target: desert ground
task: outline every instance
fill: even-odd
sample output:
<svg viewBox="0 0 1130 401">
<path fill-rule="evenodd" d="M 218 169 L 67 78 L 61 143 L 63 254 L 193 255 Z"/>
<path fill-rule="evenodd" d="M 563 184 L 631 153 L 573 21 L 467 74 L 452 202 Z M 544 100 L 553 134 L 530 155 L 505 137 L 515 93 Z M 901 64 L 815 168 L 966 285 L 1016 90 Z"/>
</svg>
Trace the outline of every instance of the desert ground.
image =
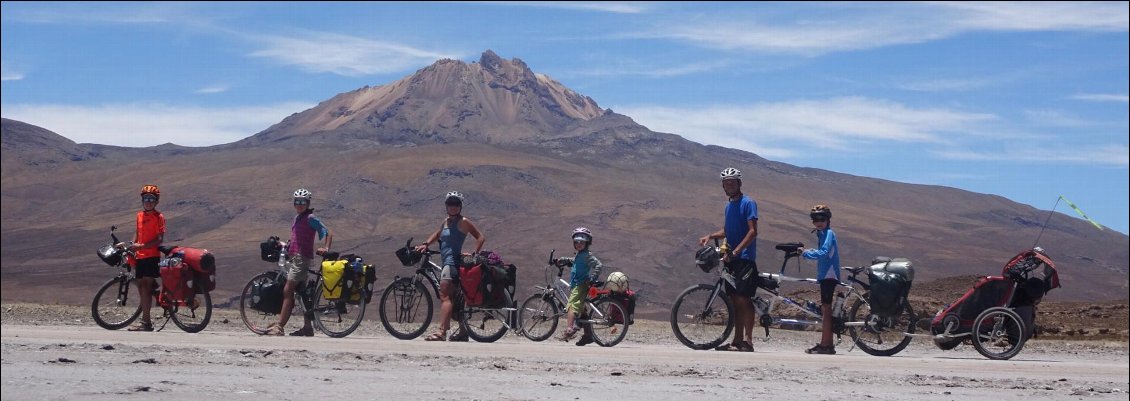
<svg viewBox="0 0 1130 401">
<path fill-rule="evenodd" d="M 892 357 L 874 357 L 852 348 L 849 338 L 838 344 L 838 355 L 806 355 L 802 350 L 815 342 L 819 333 L 773 329 L 767 341 L 756 334 L 754 353 L 689 350 L 673 338 L 668 322 L 640 319 L 630 327 L 626 340 L 615 347 L 579 346 L 554 340 L 536 343 L 511 333 L 492 344 L 401 341 L 386 334 L 373 313 L 356 333 L 340 340 L 323 336 L 270 338 L 258 336 L 245 329 L 235 310 L 217 308 L 211 324 L 201 333 L 187 334 L 170 324 L 159 332 L 141 333 L 103 330 L 91 321 L 88 307 L 6 303 L 2 307 L 2 399 L 149 399 L 300 400 L 319 399 L 536 400 L 635 399 L 662 400 L 757 398 L 795 400 L 867 399 L 888 400 L 1029 400 L 1033 399 L 1126 400 L 1130 357 L 1126 340 L 1096 340 L 1032 339 L 1017 357 L 1007 361 L 988 361 L 967 345 L 941 352 L 927 339 L 915 339 L 907 349 Z"/>
</svg>

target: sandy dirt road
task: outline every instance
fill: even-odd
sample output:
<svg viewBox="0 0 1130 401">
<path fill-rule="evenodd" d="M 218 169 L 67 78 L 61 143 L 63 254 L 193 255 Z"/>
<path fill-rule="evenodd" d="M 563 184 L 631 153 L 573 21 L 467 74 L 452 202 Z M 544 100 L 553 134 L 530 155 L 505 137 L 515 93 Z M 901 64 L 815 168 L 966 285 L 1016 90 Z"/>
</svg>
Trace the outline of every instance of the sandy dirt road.
<svg viewBox="0 0 1130 401">
<path fill-rule="evenodd" d="M 538 343 L 510 334 L 494 344 L 400 341 L 372 328 L 344 339 L 257 336 L 230 323 L 196 334 L 181 333 L 172 325 L 161 333 L 131 333 L 77 325 L 30 325 L 5 321 L 2 327 L 2 399 L 7 400 L 141 398 L 145 399 L 300 400 L 341 399 L 472 399 L 495 400 L 530 399 L 570 400 L 606 399 L 663 400 L 753 398 L 793 400 L 859 399 L 878 400 L 936 400 L 1127 399 L 1128 371 L 1127 344 L 1030 343 L 1020 355 L 1009 361 L 987 361 L 969 347 L 944 352 L 919 339 L 895 357 L 874 357 L 841 343 L 839 355 L 821 356 L 800 353 L 816 333 L 777 331 L 769 342 L 759 342 L 755 353 L 693 351 L 671 341 L 662 322 L 637 322 L 625 342 L 613 348 L 583 347 L 552 340 Z"/>
</svg>

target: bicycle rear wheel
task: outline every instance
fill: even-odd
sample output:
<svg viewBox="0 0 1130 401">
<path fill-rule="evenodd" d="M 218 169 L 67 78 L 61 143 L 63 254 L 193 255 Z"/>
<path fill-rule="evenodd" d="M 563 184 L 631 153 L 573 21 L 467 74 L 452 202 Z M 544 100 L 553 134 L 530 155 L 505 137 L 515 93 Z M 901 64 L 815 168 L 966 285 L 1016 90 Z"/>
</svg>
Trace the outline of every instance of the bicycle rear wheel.
<svg viewBox="0 0 1130 401">
<path fill-rule="evenodd" d="M 267 313 L 258 311 L 251 308 L 251 306 L 254 302 L 258 302 L 251 292 L 254 286 L 276 281 L 280 279 L 278 271 L 270 271 L 255 276 L 246 284 L 241 293 L 239 303 L 239 310 L 241 319 L 246 326 L 254 333 L 262 335 L 266 333 L 268 326 L 278 322 L 277 313 Z"/>
<path fill-rule="evenodd" d="M 686 289 L 678 296 L 671 310 L 670 320 L 673 332 L 678 340 L 688 347 L 697 350 L 706 350 L 716 347 L 725 341 L 729 336 L 734 327 L 734 308 L 728 296 L 724 294 L 719 285 L 700 284 Z"/>
<path fill-rule="evenodd" d="M 349 335 L 359 327 L 365 313 L 366 305 L 363 299 L 356 305 L 351 304 L 343 297 L 336 299 L 325 299 L 325 295 L 323 278 L 319 277 L 315 289 L 313 314 L 315 326 L 329 337 L 340 338 Z"/>
<path fill-rule="evenodd" d="M 384 291 L 381 297 L 379 307 L 379 317 L 384 328 L 394 337 L 403 340 L 411 340 L 423 334 L 430 324 L 433 316 L 433 300 L 426 286 L 410 277 L 405 277 L 392 282 Z"/>
<path fill-rule="evenodd" d="M 94 298 L 91 307 L 92 317 L 99 326 L 109 330 L 117 330 L 127 326 L 137 319 L 141 312 L 141 308 L 138 295 L 133 284 L 135 279 L 122 276 L 110 279 L 99 289 Z"/>
<path fill-rule="evenodd" d="M 525 300 L 518 312 L 518 318 L 521 328 L 522 334 L 531 340 L 537 342 L 543 341 L 552 336 L 558 325 L 560 316 L 558 308 L 551 294 L 534 294 Z"/>
<path fill-rule="evenodd" d="M 176 325 L 184 331 L 190 333 L 196 333 L 204 329 L 210 321 L 213 307 L 211 297 L 208 292 L 196 293 L 189 305 L 174 306 L 172 310 L 171 318 Z"/>
<path fill-rule="evenodd" d="M 628 315 L 622 305 L 618 302 L 610 298 L 602 297 L 591 302 L 594 310 L 590 312 L 590 319 L 588 323 L 594 342 L 602 346 L 607 347 L 615 346 L 624 339 L 628 330 L 629 326 L 625 321 Z"/>
<path fill-rule="evenodd" d="M 496 308 L 469 307 L 465 306 L 461 315 L 462 320 L 460 323 L 468 336 L 472 339 L 479 342 L 494 342 L 504 336 L 507 330 L 508 317 L 513 309 L 514 302 L 508 292 L 503 291 L 504 303 L 502 307 Z"/>
<path fill-rule="evenodd" d="M 849 313 L 848 318 L 850 323 L 855 323 L 848 326 L 849 332 L 856 346 L 868 354 L 876 356 L 891 356 L 906 348 L 912 340 L 911 334 L 915 332 L 916 327 L 913 312 L 908 304 L 902 305 L 895 316 L 881 316 L 871 313 L 870 304 L 864 300 L 869 299 L 869 294 L 863 294 L 863 300 L 856 300 Z"/>
</svg>

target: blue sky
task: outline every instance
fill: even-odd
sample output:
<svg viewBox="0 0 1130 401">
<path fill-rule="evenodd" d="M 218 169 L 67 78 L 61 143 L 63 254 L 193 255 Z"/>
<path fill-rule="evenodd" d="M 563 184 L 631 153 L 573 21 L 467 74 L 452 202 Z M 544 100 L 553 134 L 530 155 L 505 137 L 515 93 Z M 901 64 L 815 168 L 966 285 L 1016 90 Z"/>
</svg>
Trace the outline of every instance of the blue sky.
<svg viewBox="0 0 1130 401">
<path fill-rule="evenodd" d="M 1042 209 L 1051 208 L 1062 194 L 1103 225 L 1127 234 L 1128 218 L 1130 7 L 1127 2 L 1082 3 L 664 3 L 634 2 L 290 3 L 73 3 L 2 2 L 2 116 L 48 128 L 80 143 L 148 146 L 168 142 L 195 147 L 236 141 L 344 91 L 390 83 L 445 57 L 474 62 L 488 48 L 505 58 L 520 58 L 535 70 L 654 130 L 678 134 L 698 142 L 748 150 L 773 160 L 852 174 L 995 194 Z M 1061 204 L 1056 210 L 1075 216 Z"/>
</svg>

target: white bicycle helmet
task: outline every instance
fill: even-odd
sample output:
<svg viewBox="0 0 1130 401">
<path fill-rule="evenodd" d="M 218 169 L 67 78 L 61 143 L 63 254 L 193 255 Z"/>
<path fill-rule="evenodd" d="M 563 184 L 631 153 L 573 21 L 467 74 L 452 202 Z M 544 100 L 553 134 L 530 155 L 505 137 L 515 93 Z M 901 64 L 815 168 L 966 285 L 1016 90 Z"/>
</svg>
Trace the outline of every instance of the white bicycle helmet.
<svg viewBox="0 0 1130 401">
<path fill-rule="evenodd" d="M 584 227 L 578 227 L 573 230 L 571 237 L 573 241 L 585 241 L 586 243 L 591 245 L 593 238 L 592 234 L 590 230 Z"/>
<path fill-rule="evenodd" d="M 720 176 L 721 180 L 736 179 L 740 180 L 742 177 L 741 171 L 735 168 L 730 167 L 721 171 Z"/>
<path fill-rule="evenodd" d="M 452 202 L 452 198 L 456 200 L 460 206 L 464 203 L 465 198 L 464 195 L 457 191 L 451 191 L 446 194 L 445 199 L 445 203 Z"/>
<path fill-rule="evenodd" d="M 308 190 L 304 188 L 300 188 L 293 193 L 293 197 L 297 199 L 304 199 L 308 200 L 312 199 L 312 193 Z"/>
</svg>

